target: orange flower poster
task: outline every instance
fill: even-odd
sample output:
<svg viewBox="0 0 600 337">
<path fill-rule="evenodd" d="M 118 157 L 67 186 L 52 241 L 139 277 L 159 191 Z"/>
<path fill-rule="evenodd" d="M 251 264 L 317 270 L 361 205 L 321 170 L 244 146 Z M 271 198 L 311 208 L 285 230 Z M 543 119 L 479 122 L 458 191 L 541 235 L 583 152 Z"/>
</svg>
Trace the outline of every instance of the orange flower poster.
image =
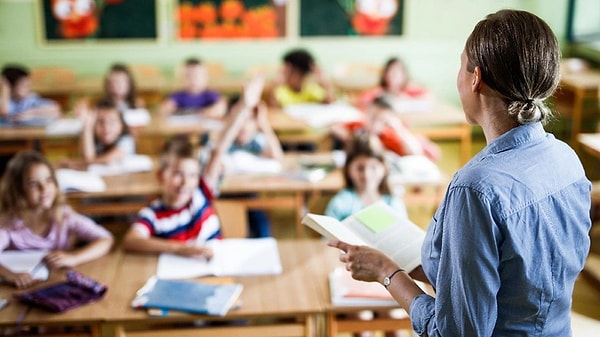
<svg viewBox="0 0 600 337">
<path fill-rule="evenodd" d="M 178 38 L 183 40 L 200 39 L 258 39 L 284 37 L 286 32 L 285 26 L 286 0 L 179 0 L 175 13 L 175 18 L 178 27 L 177 34 Z"/>
<path fill-rule="evenodd" d="M 402 34 L 403 10 L 404 0 L 300 0 L 300 36 L 305 37 L 328 36 L 377 36 L 398 35 Z"/>
</svg>

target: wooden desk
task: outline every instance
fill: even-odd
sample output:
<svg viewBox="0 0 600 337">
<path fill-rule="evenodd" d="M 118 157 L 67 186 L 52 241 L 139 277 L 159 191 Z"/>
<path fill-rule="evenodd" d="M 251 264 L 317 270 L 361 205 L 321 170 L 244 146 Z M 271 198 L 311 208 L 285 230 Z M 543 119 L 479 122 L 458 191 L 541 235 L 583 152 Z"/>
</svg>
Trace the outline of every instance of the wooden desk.
<svg viewBox="0 0 600 337">
<path fill-rule="evenodd" d="M 60 314 L 55 314 L 36 308 L 31 308 L 24 316 L 22 320 L 22 327 L 33 326 L 41 326 L 49 328 L 50 330 L 65 326 L 78 327 L 89 331 L 89 336 L 97 337 L 101 336 L 100 327 L 104 322 L 106 314 L 113 309 L 113 304 L 107 300 L 108 294 L 118 292 L 118 288 L 112 286 L 119 265 L 121 261 L 122 254 L 120 249 L 114 249 L 109 254 L 97 260 L 78 266 L 73 269 L 91 278 L 109 286 L 109 290 L 101 300 Z M 3 328 L 18 329 L 17 323 L 19 316 L 25 312 L 27 306 L 12 299 L 12 294 L 18 290 L 5 284 L 0 284 L 0 297 L 11 299 L 11 303 L 1 311 L 0 320 L 0 332 Z M 49 280 L 35 287 L 38 288 L 66 280 L 66 270 L 53 270 L 51 274 Z M 56 335 L 65 335 L 60 333 Z"/>
<path fill-rule="evenodd" d="M 460 154 L 461 164 L 465 164 L 471 158 L 471 126 L 467 122 L 463 112 L 460 108 L 450 104 L 441 102 L 435 102 L 430 111 L 410 112 L 399 114 L 402 120 L 406 122 L 416 133 L 421 134 L 433 140 L 458 140 L 460 143 Z M 327 150 L 331 149 L 331 139 L 326 129 L 315 129 L 303 121 L 292 117 L 280 109 L 271 109 L 269 112 L 269 120 L 274 130 L 282 141 L 301 142 L 310 142 L 316 144 L 320 150 Z"/>
<path fill-rule="evenodd" d="M 106 324 L 112 326 L 119 336 L 262 336 L 318 336 L 320 317 L 323 308 L 321 286 L 327 272 L 323 267 L 322 260 L 324 250 L 333 250 L 320 240 L 283 240 L 278 242 L 283 271 L 281 275 L 274 275 L 243 277 L 235 277 L 234 281 L 243 284 L 244 288 L 241 297 L 242 307 L 229 312 L 225 317 L 211 317 L 185 314 L 162 317 L 148 317 L 145 311 L 131 308 L 130 303 L 136 292 L 156 271 L 157 257 L 153 255 L 143 255 L 125 254 L 111 288 L 119 290 L 108 293 L 105 301 L 112 304 L 113 310 L 105 314 Z M 195 328 L 190 327 L 190 323 L 199 320 L 223 321 L 227 322 L 244 320 L 245 324 L 236 326 L 230 325 Z M 188 327 L 181 328 L 187 323 Z M 172 327 L 178 324 L 179 328 Z"/>
<path fill-rule="evenodd" d="M 461 165 L 465 164 L 471 157 L 471 148 L 472 144 L 471 135 L 471 125 L 467 123 L 464 113 L 461 108 L 451 104 L 443 102 L 435 102 L 430 111 L 426 111 L 400 114 L 401 119 L 407 123 L 415 133 L 423 135 L 432 140 L 458 140 L 460 143 L 460 161 Z"/>
<path fill-rule="evenodd" d="M 569 72 L 562 74 L 560 85 L 560 89 L 569 91 L 574 94 L 572 114 L 571 135 L 571 145 L 575 148 L 577 145 L 577 136 L 581 130 L 581 124 L 583 116 L 583 112 L 584 102 L 588 99 L 598 99 L 600 84 L 600 71 L 592 70 L 586 70 L 588 71 L 574 72 Z"/>
<path fill-rule="evenodd" d="M 233 174 L 225 176 L 220 187 L 221 195 L 259 194 L 259 198 L 245 197 L 236 197 L 245 207 L 250 208 L 270 209 L 275 208 L 293 208 L 296 213 L 295 229 L 298 237 L 304 237 L 304 227 L 301 222 L 309 198 L 324 192 L 336 192 L 343 188 L 344 184 L 341 172 L 332 171 L 323 179 L 316 182 L 291 178 L 284 175 Z M 150 172 L 139 172 L 103 177 L 107 187 L 105 191 L 99 192 L 70 192 L 66 194 L 67 200 L 72 207 L 79 212 L 86 215 L 129 214 L 135 214 L 151 200 L 160 194 L 160 187 L 154 170 Z M 296 163 L 299 157 L 287 153 L 284 166 L 290 167 L 290 163 Z M 303 154 L 303 156 L 319 156 L 319 154 Z"/>
</svg>

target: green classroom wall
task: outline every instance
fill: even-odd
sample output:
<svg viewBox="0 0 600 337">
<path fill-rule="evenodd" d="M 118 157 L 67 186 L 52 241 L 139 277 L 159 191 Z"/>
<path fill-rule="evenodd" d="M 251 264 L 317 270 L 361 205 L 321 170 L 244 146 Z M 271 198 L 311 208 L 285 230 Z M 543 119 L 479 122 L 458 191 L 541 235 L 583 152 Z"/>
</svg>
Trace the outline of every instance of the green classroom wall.
<svg viewBox="0 0 600 337">
<path fill-rule="evenodd" d="M 288 18 L 291 22 L 291 33 L 287 38 L 267 41 L 234 41 L 180 42 L 169 36 L 173 29 L 171 17 L 176 0 L 156 0 L 158 9 L 160 38 L 156 43 L 74 43 L 59 45 L 42 45 L 39 40 L 36 0 L 0 0 L 0 64 L 11 62 L 20 62 L 30 67 L 44 65 L 65 65 L 71 67 L 82 76 L 102 74 L 113 61 L 158 65 L 169 76 L 177 64 L 185 58 L 194 55 L 208 61 L 221 62 L 232 75 L 241 75 L 249 66 L 265 64 L 278 64 L 281 56 L 287 49 L 299 46 L 309 49 L 323 68 L 330 71 L 335 64 L 346 62 L 370 62 L 380 65 L 390 56 L 400 56 L 405 60 L 414 80 L 430 88 L 433 93 L 442 99 L 458 102 L 455 86 L 455 78 L 459 65 L 459 56 L 467 36 L 475 24 L 488 13 L 504 8 L 515 8 L 528 10 L 548 21 L 561 41 L 564 37 L 568 0 L 409 0 L 404 3 L 404 33 L 401 37 L 367 38 L 348 37 L 340 38 L 299 38 L 294 23 L 298 22 L 298 0 L 288 0 L 289 11 Z"/>
</svg>

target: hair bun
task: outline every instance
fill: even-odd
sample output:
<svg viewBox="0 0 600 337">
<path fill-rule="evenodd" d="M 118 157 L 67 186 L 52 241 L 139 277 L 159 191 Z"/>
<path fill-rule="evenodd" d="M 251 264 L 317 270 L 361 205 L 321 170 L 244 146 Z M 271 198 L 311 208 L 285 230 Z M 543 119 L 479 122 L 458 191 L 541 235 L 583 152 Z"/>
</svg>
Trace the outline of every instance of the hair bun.
<svg viewBox="0 0 600 337">
<path fill-rule="evenodd" d="M 538 99 L 528 99 L 523 101 L 515 101 L 509 104 L 508 108 L 508 112 L 512 115 L 516 115 L 519 123 L 522 124 L 528 124 L 544 120 L 549 113 L 549 111 L 542 100 Z"/>
</svg>

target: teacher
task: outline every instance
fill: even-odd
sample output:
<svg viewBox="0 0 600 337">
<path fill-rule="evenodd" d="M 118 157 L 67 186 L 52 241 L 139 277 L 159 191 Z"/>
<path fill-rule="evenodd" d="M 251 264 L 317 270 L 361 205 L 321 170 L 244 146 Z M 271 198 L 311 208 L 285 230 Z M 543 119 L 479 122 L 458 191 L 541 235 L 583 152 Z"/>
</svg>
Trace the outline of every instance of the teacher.
<svg viewBox="0 0 600 337">
<path fill-rule="evenodd" d="M 331 240 L 330 245 L 343 250 L 340 259 L 356 280 L 381 282 L 409 313 L 414 330 L 421 336 L 531 336 L 560 337 L 571 336 L 570 320 L 571 300 L 575 279 L 582 269 L 589 249 L 590 209 L 590 183 L 586 178 L 581 163 L 572 149 L 543 130 L 543 125 L 552 115 L 543 102 L 556 90 L 560 76 L 560 53 L 556 38 L 548 25 L 534 14 L 518 10 L 501 10 L 480 21 L 466 41 L 457 78 L 457 86 L 462 106 L 469 123 L 482 126 L 487 146 L 457 172 L 450 183 L 445 197 L 430 223 L 422 250 L 422 267 L 408 272 L 378 251 L 364 246 L 354 246 Z M 429 281 L 436 292 L 435 298 L 426 294 L 413 282 L 413 278 Z"/>
</svg>

